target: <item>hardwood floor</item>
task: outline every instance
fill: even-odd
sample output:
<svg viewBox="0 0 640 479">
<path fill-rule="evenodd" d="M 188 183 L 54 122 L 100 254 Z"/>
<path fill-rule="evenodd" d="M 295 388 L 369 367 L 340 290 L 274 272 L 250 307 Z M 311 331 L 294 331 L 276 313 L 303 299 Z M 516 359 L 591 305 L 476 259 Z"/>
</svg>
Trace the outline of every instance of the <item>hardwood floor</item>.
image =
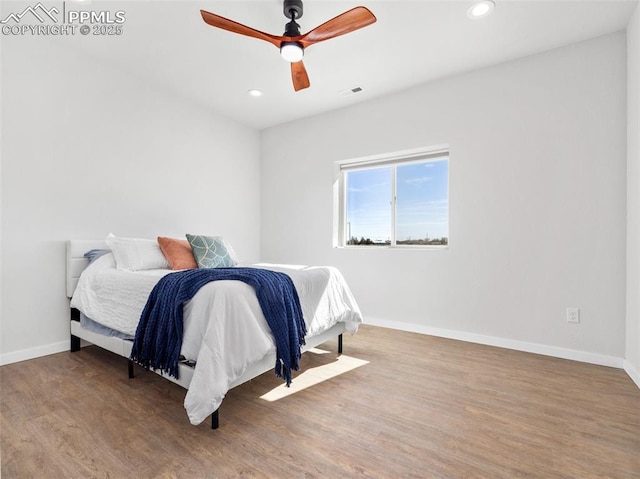
<svg viewBox="0 0 640 479">
<path fill-rule="evenodd" d="M 344 359 L 337 361 L 335 340 L 322 346 L 329 354 L 305 354 L 300 375 L 294 379 L 295 393 L 271 402 L 260 398 L 267 393 L 277 396 L 280 381 L 269 372 L 229 392 L 220 410 L 221 429 L 212 431 L 208 422 L 192 427 L 182 406 L 185 390 L 149 372 L 136 368 L 136 379 L 127 379 L 127 360 L 92 346 L 76 353 L 62 353 L 0 368 L 2 478 L 314 478 L 640 478 L 640 390 L 621 370 L 364 325 L 356 336 L 344 336 Z M 318 383 L 303 389 L 308 382 Z"/>
</svg>

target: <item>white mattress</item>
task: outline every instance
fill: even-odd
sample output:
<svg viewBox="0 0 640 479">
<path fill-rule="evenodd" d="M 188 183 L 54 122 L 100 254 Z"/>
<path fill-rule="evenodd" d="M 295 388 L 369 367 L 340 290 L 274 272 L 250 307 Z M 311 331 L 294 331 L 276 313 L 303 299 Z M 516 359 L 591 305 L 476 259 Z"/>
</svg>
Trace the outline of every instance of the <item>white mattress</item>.
<svg viewBox="0 0 640 479">
<path fill-rule="evenodd" d="M 184 332 L 182 355 L 198 362 L 185 401 L 185 406 L 191 423 L 198 424 L 219 407 L 230 386 L 252 364 L 260 360 L 275 349 L 273 337 L 263 315 L 253 288 L 240 281 L 217 281 L 206 284 L 184 307 Z M 108 254 L 97 259 L 82 273 L 71 301 L 71 306 L 78 309 L 93 320 L 108 327 L 134 336 L 138 321 L 149 294 L 159 279 L 172 270 L 120 271 L 116 269 L 113 254 Z M 309 338 L 328 329 L 338 322 L 344 322 L 347 332 L 355 332 L 362 320 L 359 308 L 340 272 L 333 267 L 316 267 L 261 264 L 253 266 L 284 272 L 291 277 L 299 295 Z"/>
</svg>

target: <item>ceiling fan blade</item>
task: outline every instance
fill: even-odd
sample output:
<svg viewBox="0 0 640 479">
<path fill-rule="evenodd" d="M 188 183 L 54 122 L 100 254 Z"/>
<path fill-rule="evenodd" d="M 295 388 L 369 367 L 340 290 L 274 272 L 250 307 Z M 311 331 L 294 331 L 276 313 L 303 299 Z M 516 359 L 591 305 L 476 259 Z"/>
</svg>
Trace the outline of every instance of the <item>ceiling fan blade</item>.
<svg viewBox="0 0 640 479">
<path fill-rule="evenodd" d="M 291 71 L 293 84 L 295 91 L 298 91 L 310 87 L 310 82 L 306 70 L 302 61 L 298 61 L 300 62 L 291 63 Z"/>
<path fill-rule="evenodd" d="M 201 14 L 204 21 L 208 24 L 212 26 L 243 35 L 267 41 L 268 42 L 279 48 L 281 43 L 285 40 L 283 37 L 277 36 L 262 32 L 234 21 L 212 13 L 202 10 L 201 9 Z"/>
<path fill-rule="evenodd" d="M 377 19 L 373 13 L 365 7 L 361 6 L 352 9 L 339 15 L 317 27 L 297 39 L 304 47 L 354 31 L 376 22 Z"/>
</svg>

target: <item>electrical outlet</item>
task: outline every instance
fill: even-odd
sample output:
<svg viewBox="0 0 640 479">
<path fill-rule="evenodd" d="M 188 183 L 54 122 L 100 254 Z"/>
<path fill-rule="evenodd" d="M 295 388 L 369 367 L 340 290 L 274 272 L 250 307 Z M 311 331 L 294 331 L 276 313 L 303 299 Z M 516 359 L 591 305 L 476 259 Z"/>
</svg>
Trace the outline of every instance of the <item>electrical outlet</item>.
<svg viewBox="0 0 640 479">
<path fill-rule="evenodd" d="M 579 308 L 567 308 L 567 322 L 572 323 L 580 323 L 580 312 Z"/>
</svg>

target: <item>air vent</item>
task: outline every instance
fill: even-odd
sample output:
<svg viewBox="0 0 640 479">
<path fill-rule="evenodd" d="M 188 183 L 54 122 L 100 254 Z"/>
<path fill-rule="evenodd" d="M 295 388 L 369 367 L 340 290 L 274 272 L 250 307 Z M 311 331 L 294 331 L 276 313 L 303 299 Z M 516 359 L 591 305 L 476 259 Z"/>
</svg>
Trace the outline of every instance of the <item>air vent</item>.
<svg viewBox="0 0 640 479">
<path fill-rule="evenodd" d="M 338 91 L 339 95 L 344 96 L 349 96 L 362 91 L 362 88 L 360 87 L 354 87 L 354 88 L 343 90 L 339 92 Z"/>
</svg>

